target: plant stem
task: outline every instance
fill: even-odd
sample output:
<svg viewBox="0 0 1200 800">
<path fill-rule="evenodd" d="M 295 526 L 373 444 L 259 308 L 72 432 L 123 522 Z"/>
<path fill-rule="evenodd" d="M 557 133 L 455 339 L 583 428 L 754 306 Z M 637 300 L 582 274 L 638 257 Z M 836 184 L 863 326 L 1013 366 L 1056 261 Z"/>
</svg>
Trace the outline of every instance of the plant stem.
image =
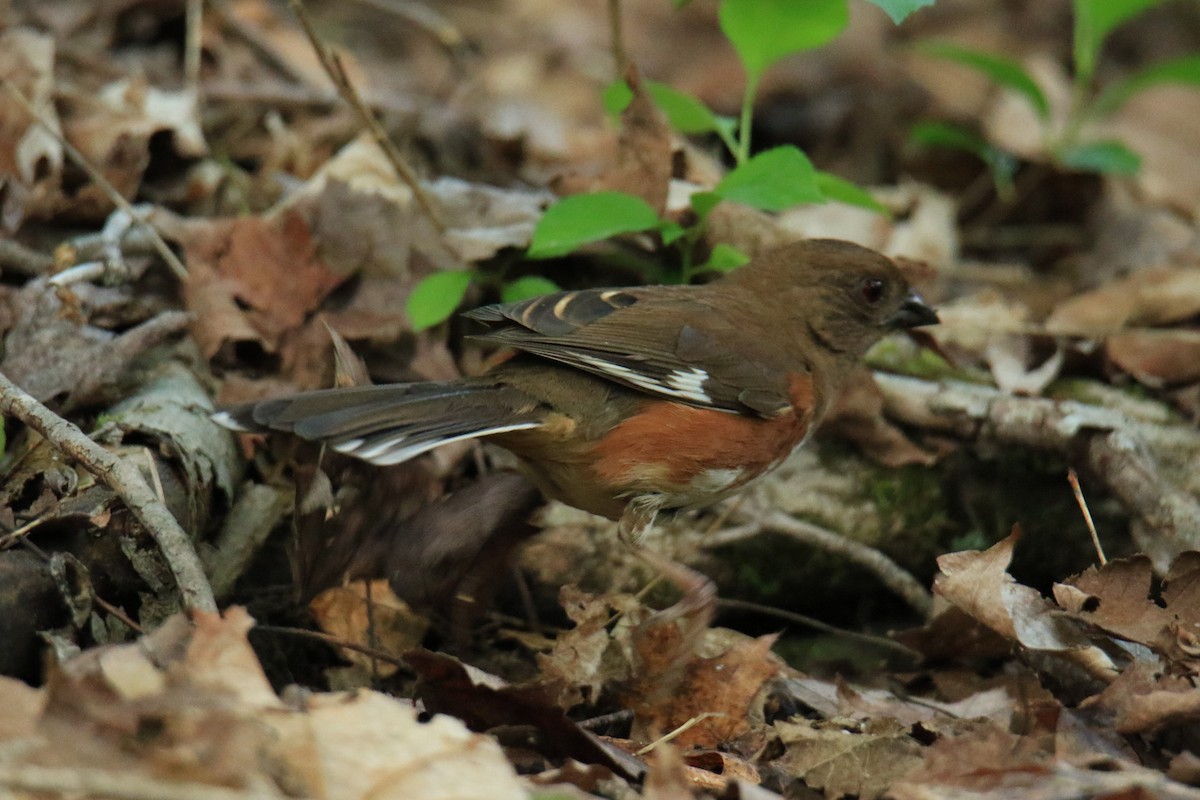
<svg viewBox="0 0 1200 800">
<path fill-rule="evenodd" d="M 622 80 L 626 75 L 628 61 L 624 46 L 623 39 L 620 0 L 608 0 L 608 11 L 611 36 L 611 45 L 615 70 L 615 80 Z"/>
<path fill-rule="evenodd" d="M 738 140 L 738 147 L 734 154 L 737 164 L 742 164 L 749 158 L 752 115 L 760 76 L 760 74 L 752 73 L 747 76 L 746 86 L 743 98 L 739 121 Z"/>
</svg>

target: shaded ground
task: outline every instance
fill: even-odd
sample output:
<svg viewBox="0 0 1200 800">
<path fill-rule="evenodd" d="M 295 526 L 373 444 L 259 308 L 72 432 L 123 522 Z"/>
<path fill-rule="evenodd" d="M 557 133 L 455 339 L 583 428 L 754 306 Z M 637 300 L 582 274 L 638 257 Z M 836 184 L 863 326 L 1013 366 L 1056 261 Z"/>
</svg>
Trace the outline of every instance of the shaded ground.
<svg viewBox="0 0 1200 800">
<path fill-rule="evenodd" d="M 464 442 L 400 467 L 372 469 L 287 441 L 232 435 L 209 420 L 213 407 L 331 384 L 453 378 L 488 366 L 459 320 L 415 330 L 411 293 L 429 275 L 471 271 L 461 307 L 496 301 L 523 278 L 574 288 L 669 280 L 687 266 L 653 235 L 623 236 L 547 262 L 521 256 L 555 196 L 619 185 L 687 223 L 686 190 L 712 188 L 733 164 L 716 137 L 675 134 L 648 105 L 610 118 L 599 97 L 616 74 L 605 2 L 313 3 L 310 17 L 420 183 L 415 191 L 332 84 L 289 7 L 256 0 L 204 4 L 199 26 L 176 2 L 0 2 L 0 373 L 99 443 L 54 426 L 38 435 L 13 387 L 3 388 L 6 442 L 0 473 L 0 786 L 15 797 L 966 797 L 1199 797 L 1197 651 L 1200 632 L 1200 430 L 1200 91 L 1155 85 L 1088 130 L 1137 152 L 1141 168 L 1125 176 L 1066 170 L 1042 134 L 1071 106 L 1069 3 L 939 1 L 897 26 L 874 6 L 853 0 L 850 25 L 833 43 L 767 70 L 752 121 L 756 148 L 798 144 L 818 168 L 864 186 L 888 215 L 837 202 L 767 213 L 728 201 L 713 210 L 697 252 L 728 244 L 748 255 L 803 235 L 852 239 L 905 261 L 943 320 L 927 334 L 881 342 L 816 439 L 768 479 L 718 508 L 663 523 L 647 545 L 712 575 L 722 595 L 719 627 L 695 631 L 653 614 L 677 598 L 618 543 L 609 523 L 558 505 L 542 506 L 504 454 Z M 623 50 L 642 76 L 693 93 L 719 114 L 737 115 L 744 76 L 712 4 L 621 3 Z M 1115 30 L 1103 48 L 1094 83 L 1108 87 L 1145 65 L 1200 52 L 1200 17 L 1193 3 L 1158 4 Z M 1047 98 L 1046 124 L 1019 93 L 911 47 L 932 38 L 1005 54 L 1023 64 Z M 978 152 L 915 144 L 913 127 L 932 121 L 964 124 Z M 154 521 L 159 500 L 179 522 L 173 533 Z M 1080 506 L 1086 505 L 1109 563 L 1094 545 Z M 1009 186 L 987 162 L 1012 167 Z"/>
</svg>

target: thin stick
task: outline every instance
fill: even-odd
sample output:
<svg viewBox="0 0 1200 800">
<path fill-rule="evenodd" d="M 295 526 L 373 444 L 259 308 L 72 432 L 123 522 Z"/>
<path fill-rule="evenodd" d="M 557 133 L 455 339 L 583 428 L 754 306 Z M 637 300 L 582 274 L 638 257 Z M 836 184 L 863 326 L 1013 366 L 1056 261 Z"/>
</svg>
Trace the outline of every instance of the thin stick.
<svg viewBox="0 0 1200 800">
<path fill-rule="evenodd" d="M 1101 565 L 1108 563 L 1097 533 L 1090 510 L 1085 499 L 1076 473 L 1073 468 L 1069 468 L 1067 478 L 1083 516 Z"/>
<path fill-rule="evenodd" d="M 93 595 L 93 601 L 99 606 L 127 626 L 136 633 L 141 635 L 146 632 L 144 628 L 127 615 L 124 610 L 97 595 Z"/>
<path fill-rule="evenodd" d="M 34 276 L 50 272 L 54 269 L 55 263 L 53 257 L 37 251 L 11 239 L 2 239 L 0 243 L 0 271 L 7 271 L 24 276 Z"/>
<path fill-rule="evenodd" d="M 363 645 L 322 632 L 293 627 L 262 624 L 257 624 L 252 630 L 310 639 L 363 654 L 377 661 L 406 669 L 410 668 L 407 662 L 402 658 L 378 649 Z"/>
<path fill-rule="evenodd" d="M 835 636 L 867 644 L 871 646 L 901 654 L 915 661 L 921 661 L 922 657 L 920 653 L 896 641 L 887 638 L 841 628 L 799 613 L 743 600 L 722 598 L 717 601 L 719 609 L 744 610 L 771 616 L 808 627 Z"/>
<path fill-rule="evenodd" d="M 746 525 L 720 531 L 704 543 L 706 547 L 723 545 L 753 537 L 765 532 L 776 532 L 825 551 L 838 554 L 870 571 L 886 586 L 922 615 L 927 615 L 932 606 L 932 595 L 913 575 L 877 549 L 845 537 L 827 529 L 780 512 L 772 512 L 760 519 L 752 520 Z"/>
<path fill-rule="evenodd" d="M 466 38 L 453 22 L 429 5 L 417 2 L 408 2 L 404 0 L 356 0 L 361 4 L 387 14 L 395 15 L 412 24 L 435 40 L 452 58 L 467 46 Z"/>
<path fill-rule="evenodd" d="M 317 87 L 307 74 L 296 68 L 282 55 L 277 51 L 272 43 L 256 29 L 244 23 L 229 10 L 224 0 L 208 0 L 209 9 L 215 15 L 217 20 L 242 41 L 280 75 L 295 84 L 321 93 L 321 102 L 331 104 L 336 101 L 336 94 L 330 94 L 322 87 Z M 205 92 L 206 98 L 211 93 L 211 89 Z"/>
<path fill-rule="evenodd" d="M 199 103 L 203 15 L 203 0 L 187 0 L 186 11 L 186 25 L 184 63 L 185 86 L 193 98 Z"/>
<path fill-rule="evenodd" d="M 635 756 L 641 757 L 649 753 L 662 744 L 669 742 L 706 719 L 717 717 L 724 717 L 729 716 L 723 712 L 705 712 L 692 718 L 667 734 L 635 752 Z"/>
<path fill-rule="evenodd" d="M 0 85 L 25 111 L 31 118 L 57 140 L 67 154 L 76 165 L 83 169 L 112 202 L 140 226 L 148 231 L 156 250 L 175 274 L 180 281 L 187 282 L 188 276 L 186 268 L 158 233 L 133 207 L 86 157 L 55 128 L 11 82 L 0 81 Z"/>
<path fill-rule="evenodd" d="M 446 232 L 446 226 L 428 195 L 421 186 L 418 178 L 395 146 L 349 78 L 339 57 L 331 52 L 323 45 L 301 0 L 289 0 L 289 5 L 298 18 L 323 67 L 342 97 L 352 108 L 380 147 L 399 176 L 410 189 L 421 208 L 439 233 Z"/>
<path fill-rule="evenodd" d="M 611 45 L 615 70 L 615 80 L 623 80 L 626 76 L 628 60 L 623 41 L 623 36 L 620 0 L 609 0 L 607 4 L 611 37 Z"/>
<path fill-rule="evenodd" d="M 56 449 L 75 460 L 118 495 L 155 541 L 174 577 L 185 608 L 215 612 L 217 608 L 210 585 L 190 540 L 177 521 L 155 495 L 137 468 L 92 441 L 77 426 L 54 413 L 0 373 L 0 413 L 11 416 L 40 433 Z"/>
</svg>

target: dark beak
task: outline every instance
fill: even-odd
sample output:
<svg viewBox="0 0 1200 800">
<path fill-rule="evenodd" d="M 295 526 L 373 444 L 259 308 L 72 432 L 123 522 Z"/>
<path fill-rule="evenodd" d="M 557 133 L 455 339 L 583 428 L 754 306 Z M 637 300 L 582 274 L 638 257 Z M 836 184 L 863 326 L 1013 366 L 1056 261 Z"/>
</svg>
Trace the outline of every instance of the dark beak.
<svg viewBox="0 0 1200 800">
<path fill-rule="evenodd" d="M 897 313 L 887 321 L 890 326 L 896 328 L 910 328 L 928 325 L 937 324 L 939 319 L 934 309 L 927 305 L 917 293 L 913 292 L 904 301 Z"/>
</svg>

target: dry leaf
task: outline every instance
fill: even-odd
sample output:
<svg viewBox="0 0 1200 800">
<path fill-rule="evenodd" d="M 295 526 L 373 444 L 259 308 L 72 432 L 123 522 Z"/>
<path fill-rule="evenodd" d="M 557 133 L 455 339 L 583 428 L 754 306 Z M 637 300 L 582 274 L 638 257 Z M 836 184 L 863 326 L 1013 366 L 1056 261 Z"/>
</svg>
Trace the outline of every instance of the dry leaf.
<svg viewBox="0 0 1200 800">
<path fill-rule="evenodd" d="M 322 592 L 309 603 L 309 609 L 320 629 L 342 640 L 373 649 L 398 658 L 421 643 L 429 627 L 429 620 L 416 612 L 392 591 L 386 580 L 373 580 L 368 583 L 360 580 Z M 398 665 L 349 648 L 341 648 L 342 656 L 352 663 L 370 668 L 381 677 L 388 677 L 396 672 Z"/>
<path fill-rule="evenodd" d="M 905 727 L 894 721 L 884 718 L 861 724 L 845 724 L 839 721 L 794 723 L 777 723 L 775 727 L 786 750 L 785 754 L 772 762 L 775 767 L 813 788 L 823 790 L 826 797 L 831 799 L 854 797 L 871 800 L 882 796 L 890 785 L 921 764 L 922 748 Z"/>
</svg>

